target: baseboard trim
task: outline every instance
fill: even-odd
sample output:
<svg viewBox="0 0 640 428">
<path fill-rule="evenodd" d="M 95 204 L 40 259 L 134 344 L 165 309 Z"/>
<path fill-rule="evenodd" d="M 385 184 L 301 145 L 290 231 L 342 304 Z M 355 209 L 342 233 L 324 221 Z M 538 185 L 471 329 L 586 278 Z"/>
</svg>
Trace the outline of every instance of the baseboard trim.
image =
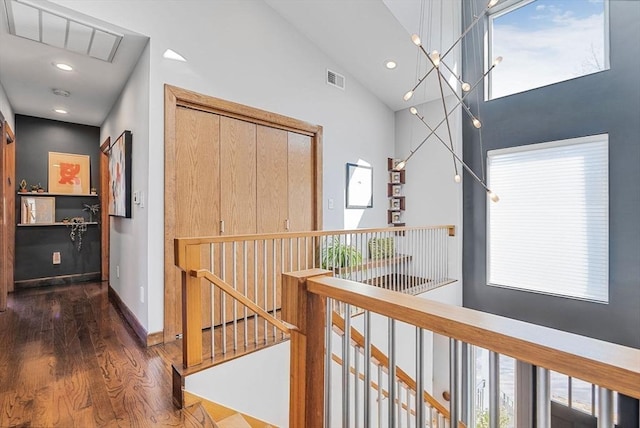
<svg viewBox="0 0 640 428">
<path fill-rule="evenodd" d="M 15 281 L 15 289 L 33 288 L 47 286 L 64 285 L 85 282 L 100 281 L 101 272 L 89 272 L 89 273 L 65 275 L 49 277 L 44 277 Z"/>
<path fill-rule="evenodd" d="M 126 305 L 114 289 L 109 284 L 108 289 L 108 296 L 113 305 L 123 316 L 136 335 L 138 339 L 143 346 L 148 347 L 162 343 L 163 343 L 163 332 L 148 333 L 130 309 Z"/>
</svg>

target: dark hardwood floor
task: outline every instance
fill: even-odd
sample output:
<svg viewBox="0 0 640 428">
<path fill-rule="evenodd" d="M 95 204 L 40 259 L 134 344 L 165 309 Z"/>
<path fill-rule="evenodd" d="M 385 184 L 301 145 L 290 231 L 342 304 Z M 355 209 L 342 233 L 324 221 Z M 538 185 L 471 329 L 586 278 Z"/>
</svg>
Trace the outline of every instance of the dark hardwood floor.
<svg viewBox="0 0 640 428">
<path fill-rule="evenodd" d="M 105 283 L 87 283 L 19 291 L 9 296 L 7 312 L 0 312 L 0 427 L 111 427 L 182 426 L 193 427 L 212 426 L 198 412 L 178 410 L 172 405 L 170 360 L 180 351 L 178 345 L 143 348 L 121 316 L 108 301 Z"/>
</svg>

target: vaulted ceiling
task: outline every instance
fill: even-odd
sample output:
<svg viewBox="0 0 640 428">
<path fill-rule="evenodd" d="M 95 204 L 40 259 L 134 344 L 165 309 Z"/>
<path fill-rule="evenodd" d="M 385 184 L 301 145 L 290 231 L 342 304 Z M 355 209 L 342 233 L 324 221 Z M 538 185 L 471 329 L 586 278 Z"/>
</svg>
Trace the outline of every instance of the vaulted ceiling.
<svg viewBox="0 0 640 428">
<path fill-rule="evenodd" d="M 0 0 L 0 80 L 16 113 L 86 124 L 100 126 L 125 84 L 148 40 L 145 36 L 117 27 L 47 1 L 15 0 Z M 409 107 L 401 96 L 414 85 L 427 65 L 410 39 L 410 34 L 419 33 L 424 39 L 446 41 L 457 30 L 459 2 L 450 0 L 264 0 L 272 8 L 340 66 L 337 72 L 357 80 L 394 111 Z M 429 80 L 410 102 L 414 104 L 437 98 L 440 92 Z M 56 61 L 73 65 L 74 71 L 64 72 L 53 66 Z M 388 60 L 396 61 L 397 67 L 391 71 L 384 66 Z M 62 108 L 70 112 L 63 116 L 55 112 L 54 108 Z"/>
</svg>

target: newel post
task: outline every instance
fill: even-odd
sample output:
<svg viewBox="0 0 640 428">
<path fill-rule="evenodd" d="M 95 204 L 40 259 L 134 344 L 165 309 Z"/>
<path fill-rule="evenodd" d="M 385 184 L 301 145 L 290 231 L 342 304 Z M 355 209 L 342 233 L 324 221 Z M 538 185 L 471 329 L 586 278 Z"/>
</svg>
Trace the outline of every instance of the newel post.
<svg viewBox="0 0 640 428">
<path fill-rule="evenodd" d="M 185 251 L 185 268 L 182 273 L 182 320 L 183 342 L 183 363 L 186 368 L 202 363 L 202 350 L 203 346 L 202 327 L 202 313 L 201 280 L 190 273 L 200 269 L 201 257 L 200 245 L 187 245 Z"/>
<path fill-rule="evenodd" d="M 326 298 L 307 292 L 307 279 L 320 276 L 334 276 L 331 271 L 320 269 L 311 269 L 303 271 L 282 274 L 282 319 L 299 329 L 291 332 L 290 339 L 291 348 L 290 367 L 290 414 L 289 427 L 323 428 L 324 402 L 324 346 Z"/>
</svg>

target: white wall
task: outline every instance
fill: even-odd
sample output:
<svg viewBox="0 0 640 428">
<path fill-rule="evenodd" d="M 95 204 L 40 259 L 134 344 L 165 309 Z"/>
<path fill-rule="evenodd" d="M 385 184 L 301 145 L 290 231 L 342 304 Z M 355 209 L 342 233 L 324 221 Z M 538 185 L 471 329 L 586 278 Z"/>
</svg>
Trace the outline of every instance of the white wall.
<svg viewBox="0 0 640 428">
<path fill-rule="evenodd" d="M 185 381 L 185 390 L 217 403 L 283 428 L 289 427 L 289 406 L 290 342 L 287 341 L 230 361 L 187 377 Z"/>
<path fill-rule="evenodd" d="M 6 95 L 5 90 L 0 82 L 0 111 L 3 115 L 6 121 L 7 121 L 13 132 L 15 132 L 15 118 L 13 110 Z"/>
<path fill-rule="evenodd" d="M 148 234 L 149 212 L 145 202 L 144 206 L 132 204 L 132 218 L 110 217 L 110 284 L 131 311 L 146 329 L 149 325 L 148 307 L 162 307 L 162 300 L 158 298 L 158 293 L 149 293 L 147 276 L 148 272 Z M 110 137 L 112 144 L 124 130 L 130 130 L 132 134 L 132 191 L 140 191 L 147 196 L 149 188 L 149 165 L 148 161 L 149 131 L 149 46 L 147 45 L 121 94 L 101 127 L 101 143 Z M 144 301 L 141 300 L 140 286 L 143 288 Z"/>
<path fill-rule="evenodd" d="M 333 62 L 262 1 L 164 1 L 160 4 L 141 0 L 53 0 L 62 5 L 150 37 L 149 147 L 134 161 L 134 166 L 149 164 L 147 210 L 152 213 L 140 226 L 148 229 L 147 243 L 148 253 L 147 260 L 137 262 L 148 267 L 146 278 L 149 296 L 157 296 L 149 304 L 148 332 L 160 331 L 163 327 L 163 185 L 164 180 L 163 161 L 163 85 L 167 83 L 206 94 L 278 113 L 324 126 L 324 229 L 342 228 L 345 224 L 344 195 L 345 163 L 361 160 L 374 166 L 374 208 L 365 211 L 357 225 L 361 227 L 382 226 L 386 224 L 386 158 L 393 155 L 394 115 L 385 105 Z M 344 74 L 348 80 L 346 90 L 342 91 L 325 84 L 326 67 Z M 169 47 L 189 59 L 186 64 L 163 59 L 161 55 Z M 334 199 L 335 209 L 327 210 L 327 198 Z M 139 254 L 127 254 L 120 257 L 139 257 Z M 138 284 L 126 284 L 134 289 Z"/>
</svg>

